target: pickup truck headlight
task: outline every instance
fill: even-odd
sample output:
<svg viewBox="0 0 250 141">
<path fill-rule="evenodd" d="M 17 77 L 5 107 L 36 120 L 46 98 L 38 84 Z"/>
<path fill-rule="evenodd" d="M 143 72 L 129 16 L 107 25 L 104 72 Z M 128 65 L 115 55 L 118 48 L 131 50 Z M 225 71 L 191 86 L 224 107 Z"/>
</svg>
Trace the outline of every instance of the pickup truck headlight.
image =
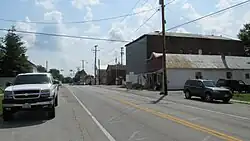
<svg viewBox="0 0 250 141">
<path fill-rule="evenodd" d="M 5 91 L 4 94 L 4 99 L 13 99 L 13 92 L 11 91 Z"/>
<path fill-rule="evenodd" d="M 40 92 L 41 96 L 42 97 L 50 97 L 50 90 L 48 89 L 44 89 L 46 90 L 41 90 L 41 94 Z"/>
</svg>

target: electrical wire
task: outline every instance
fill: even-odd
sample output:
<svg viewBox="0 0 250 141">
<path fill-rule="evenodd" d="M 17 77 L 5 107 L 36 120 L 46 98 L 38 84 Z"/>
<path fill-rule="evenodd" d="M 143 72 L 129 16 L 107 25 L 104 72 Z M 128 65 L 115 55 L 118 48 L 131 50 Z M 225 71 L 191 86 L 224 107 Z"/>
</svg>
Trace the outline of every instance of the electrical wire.
<svg viewBox="0 0 250 141">
<path fill-rule="evenodd" d="M 92 22 L 97 22 L 104 21 L 113 20 L 125 17 L 133 16 L 143 13 L 154 10 L 159 8 L 160 7 L 156 7 L 146 10 L 144 10 L 137 12 L 123 15 L 111 17 L 104 18 L 98 19 L 88 20 L 80 21 L 64 22 L 50 22 L 34 21 L 30 21 L 16 20 L 6 19 L 0 18 L 0 21 L 11 22 L 29 23 L 40 24 L 80 24 Z"/>
<path fill-rule="evenodd" d="M 216 31 L 219 33 L 223 35 L 227 36 L 231 38 L 236 38 L 234 37 L 233 37 L 230 35 L 220 32 Z M 184 16 L 180 15 L 180 17 L 186 20 L 188 20 L 190 19 Z M 167 8 L 167 10 L 170 10 L 168 11 L 173 12 L 171 9 Z M 192 22 L 198 25 L 197 21 L 194 21 L 196 22 Z"/>
<path fill-rule="evenodd" d="M 217 11 L 203 16 L 193 20 L 183 23 L 179 25 L 174 26 L 166 30 L 167 31 L 171 31 L 169 30 L 175 29 L 188 24 L 198 21 L 202 19 L 205 19 L 206 18 L 217 14 L 228 10 L 242 5 L 247 3 L 250 2 L 250 0 L 247 0 L 236 4 L 223 9 Z"/>
<path fill-rule="evenodd" d="M 131 13 L 137 5 L 141 0 L 138 0 L 132 8 L 129 13 Z M 122 22 L 129 16 L 124 16 L 124 18 L 119 22 Z"/>
<path fill-rule="evenodd" d="M 157 9 L 152 15 L 139 26 L 134 32 L 136 32 L 150 20 L 156 13 L 160 11 L 160 9 Z"/>
<path fill-rule="evenodd" d="M 131 42 L 129 41 L 121 40 L 111 39 L 99 38 L 95 37 L 79 36 L 68 35 L 60 34 L 48 33 L 38 32 L 24 31 L 18 30 L 14 30 L 16 31 L 12 31 L 18 33 L 30 34 L 41 35 L 50 36 L 61 37 L 70 38 L 81 39 L 96 40 L 105 41 L 120 42 L 126 43 L 127 42 Z M 4 29 L 0 28 L 1 31 L 11 31 L 8 29 Z"/>
</svg>

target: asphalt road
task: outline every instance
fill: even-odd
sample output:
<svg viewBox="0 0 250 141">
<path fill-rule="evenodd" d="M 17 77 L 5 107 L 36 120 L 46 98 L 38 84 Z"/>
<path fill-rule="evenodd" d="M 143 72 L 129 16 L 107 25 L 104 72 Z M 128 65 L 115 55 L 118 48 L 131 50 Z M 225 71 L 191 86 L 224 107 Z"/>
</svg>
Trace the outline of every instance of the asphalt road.
<svg viewBox="0 0 250 141">
<path fill-rule="evenodd" d="M 155 101 L 161 97 L 153 92 L 143 91 L 139 92 L 133 91 L 114 90 L 109 88 L 102 88 L 90 86 L 67 86 L 60 89 L 60 100 L 59 105 L 56 109 L 56 118 L 51 120 L 45 120 L 44 115 L 37 112 L 30 113 L 22 112 L 16 115 L 15 121 L 7 122 L 0 122 L 0 140 L 17 141 L 78 141 L 212 141 L 229 140 L 233 141 L 246 140 L 250 140 L 250 106 L 241 104 L 222 104 L 218 102 L 212 103 L 205 103 L 195 99 L 191 100 L 184 99 L 180 92 L 173 93 L 159 101 Z"/>
</svg>

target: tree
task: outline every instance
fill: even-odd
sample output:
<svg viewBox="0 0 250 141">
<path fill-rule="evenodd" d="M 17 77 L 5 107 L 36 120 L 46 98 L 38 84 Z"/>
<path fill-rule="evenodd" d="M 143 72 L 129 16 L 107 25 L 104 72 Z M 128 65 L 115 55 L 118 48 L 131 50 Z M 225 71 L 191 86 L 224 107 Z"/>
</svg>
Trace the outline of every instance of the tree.
<svg viewBox="0 0 250 141">
<path fill-rule="evenodd" d="M 74 80 L 70 77 L 66 77 L 63 79 L 63 83 L 72 83 L 73 81 Z"/>
<path fill-rule="evenodd" d="M 21 37 L 15 33 L 15 27 L 13 26 L 3 38 L 1 42 L 0 48 L 1 50 L 0 56 L 1 56 L 0 60 L 0 64 L 1 68 L 0 73 L 1 76 L 8 76 L 12 77 L 18 75 L 16 74 L 22 73 L 31 72 L 32 68 L 25 54 L 27 50 L 26 49 L 23 42 L 21 41 Z"/>
<path fill-rule="evenodd" d="M 239 39 L 243 42 L 244 46 L 247 47 L 246 50 L 245 49 L 247 55 L 250 55 L 250 48 L 249 50 L 250 46 L 250 23 L 247 24 L 246 23 L 242 29 L 240 29 L 240 30 L 238 35 L 237 35 Z"/>
<path fill-rule="evenodd" d="M 38 72 L 47 72 L 45 67 L 41 66 L 43 65 L 38 65 L 37 68 Z"/>
<path fill-rule="evenodd" d="M 53 78 L 61 81 L 63 80 L 63 75 L 59 73 L 61 72 L 57 69 L 50 69 L 49 72 L 50 73 L 52 74 Z"/>
</svg>

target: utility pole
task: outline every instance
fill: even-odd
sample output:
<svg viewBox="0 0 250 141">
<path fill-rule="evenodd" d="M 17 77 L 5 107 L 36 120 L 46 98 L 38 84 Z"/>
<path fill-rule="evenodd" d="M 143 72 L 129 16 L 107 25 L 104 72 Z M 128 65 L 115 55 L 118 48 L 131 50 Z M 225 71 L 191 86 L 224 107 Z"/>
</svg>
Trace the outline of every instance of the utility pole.
<svg viewBox="0 0 250 141">
<path fill-rule="evenodd" d="M 117 86 L 117 78 L 118 80 L 117 75 L 118 75 L 117 72 L 117 57 L 115 58 L 116 70 L 116 74 L 115 83 Z"/>
<path fill-rule="evenodd" d="M 47 73 L 49 71 L 48 68 L 48 61 L 46 59 L 45 65 Z"/>
<path fill-rule="evenodd" d="M 97 73 L 96 75 L 97 71 L 96 69 L 97 69 L 96 65 L 97 61 L 96 63 L 97 55 L 97 51 L 100 51 L 98 50 L 97 49 L 98 45 L 95 45 L 94 47 L 94 51 L 93 49 L 95 58 L 94 61 L 94 78 L 95 76 L 94 81 L 95 86 L 96 85 L 96 81 Z"/>
<path fill-rule="evenodd" d="M 164 1 L 165 0 L 159 0 L 160 5 L 161 5 L 162 21 L 162 34 L 163 38 L 161 39 L 163 39 L 162 44 L 163 48 L 162 46 L 163 60 L 162 59 L 163 64 L 162 67 L 163 69 L 163 95 L 168 95 L 167 77 L 166 62 L 166 49 L 165 34 L 165 15 L 164 11 L 165 13 L 164 6 L 165 8 Z"/>
<path fill-rule="evenodd" d="M 81 61 L 82 70 L 84 70 L 84 66 L 85 60 L 81 60 L 82 62 Z"/>
<path fill-rule="evenodd" d="M 121 65 L 123 65 L 123 59 L 124 51 L 124 47 L 121 47 Z"/>
<path fill-rule="evenodd" d="M 99 70 L 98 71 L 98 75 L 99 85 L 101 85 L 101 80 L 100 71 L 101 73 L 100 68 L 100 59 L 98 59 L 98 66 Z"/>
</svg>

